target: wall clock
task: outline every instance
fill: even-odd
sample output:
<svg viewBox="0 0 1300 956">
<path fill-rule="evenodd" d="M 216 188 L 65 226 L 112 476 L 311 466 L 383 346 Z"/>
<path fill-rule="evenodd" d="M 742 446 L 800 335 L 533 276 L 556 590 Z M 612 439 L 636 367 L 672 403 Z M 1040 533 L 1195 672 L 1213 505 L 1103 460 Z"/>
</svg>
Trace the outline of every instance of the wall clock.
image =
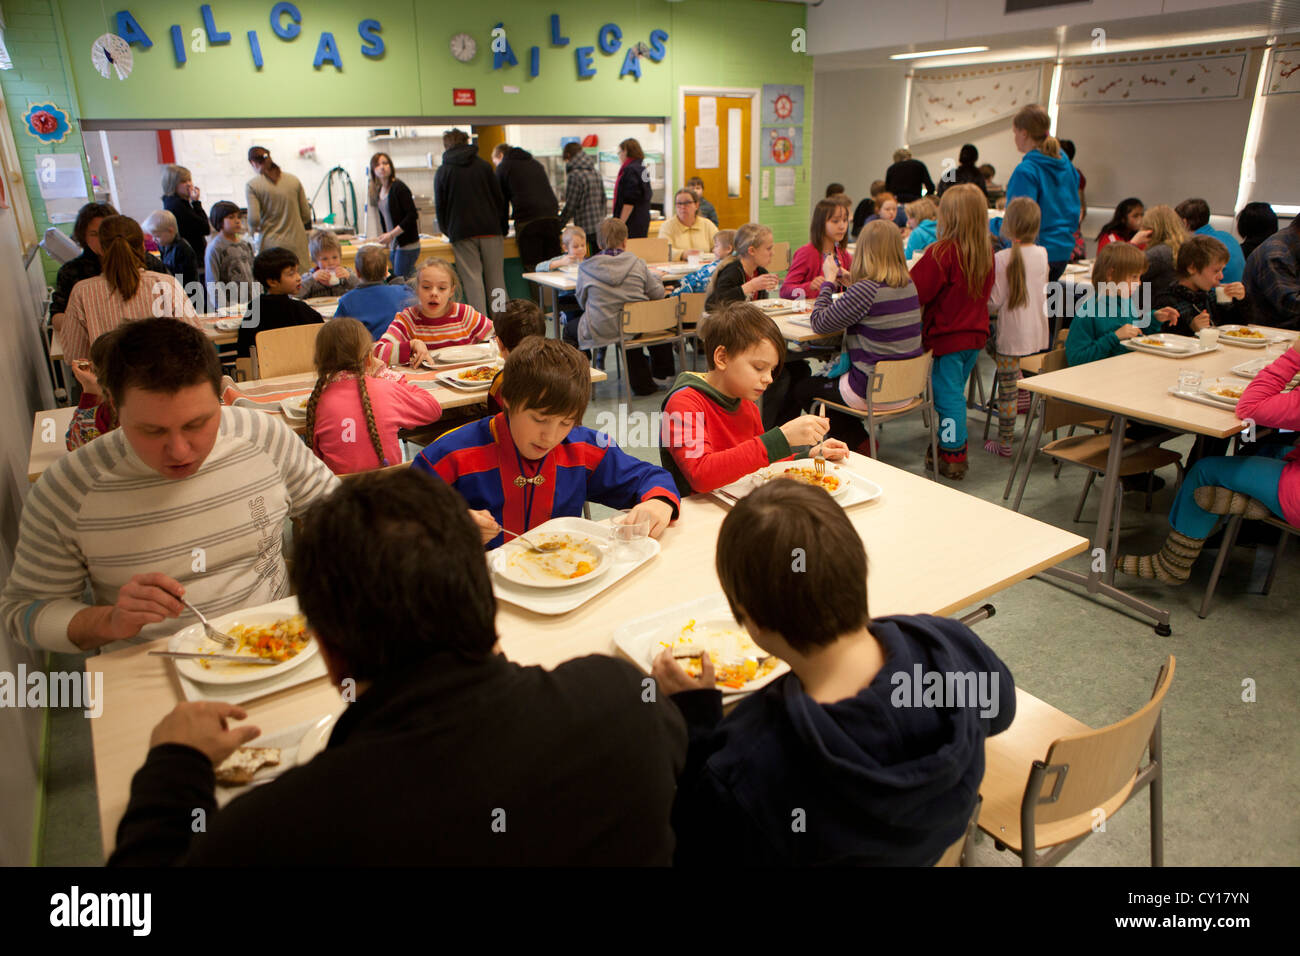
<svg viewBox="0 0 1300 956">
<path fill-rule="evenodd" d="M 93 42 L 91 51 L 92 63 L 103 78 L 109 78 L 111 72 L 116 72 L 118 80 L 125 80 L 133 68 L 133 54 L 130 47 L 123 38 L 114 34 L 104 34 Z"/>
<path fill-rule="evenodd" d="M 470 62 L 477 54 L 477 44 L 473 37 L 466 33 L 459 33 L 451 38 L 450 49 L 453 56 L 461 62 Z"/>
</svg>

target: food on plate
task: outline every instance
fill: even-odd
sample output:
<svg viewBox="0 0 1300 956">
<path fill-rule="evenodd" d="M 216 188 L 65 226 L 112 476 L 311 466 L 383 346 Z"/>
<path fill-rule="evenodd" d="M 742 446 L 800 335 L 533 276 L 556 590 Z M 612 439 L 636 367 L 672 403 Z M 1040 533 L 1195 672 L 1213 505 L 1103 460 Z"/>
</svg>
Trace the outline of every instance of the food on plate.
<svg viewBox="0 0 1300 956">
<path fill-rule="evenodd" d="M 566 580 L 574 580 L 591 574 L 600 564 L 602 556 L 598 546 L 589 538 L 564 534 L 533 534 L 529 537 L 540 548 L 540 553 L 523 545 L 508 557 L 511 566 L 523 571 L 530 576 Z"/>
<path fill-rule="evenodd" d="M 711 625 L 698 626 L 696 619 L 691 619 L 672 640 L 659 642 L 659 647 L 672 649 L 682 668 L 689 676 L 698 677 L 702 674 L 702 655 L 707 653 L 714 664 L 717 686 L 733 690 L 741 690 L 747 684 L 765 677 L 781 665 L 781 661 L 759 648 L 742 628 Z"/>
<path fill-rule="evenodd" d="M 307 631 L 305 618 L 302 614 L 263 625 L 237 625 L 227 632 L 238 642 L 232 653 L 258 658 L 284 662 L 293 658 L 309 645 L 312 635 Z M 212 662 L 199 660 L 201 667 L 210 668 Z"/>
<path fill-rule="evenodd" d="M 1223 330 L 1221 334 L 1229 337 L 1256 340 L 1262 340 L 1268 338 L 1264 333 L 1245 327 Z"/>
<path fill-rule="evenodd" d="M 1152 337 L 1144 337 L 1135 340 L 1136 344 L 1165 348 L 1169 347 L 1168 343 L 1160 339 Z"/>
<path fill-rule="evenodd" d="M 1236 401 L 1240 399 L 1246 387 L 1239 387 L 1227 385 L 1217 385 L 1209 389 L 1211 394 Z"/>
<path fill-rule="evenodd" d="M 837 491 L 840 485 L 840 479 L 829 472 L 819 475 L 813 467 L 794 467 L 783 470 L 773 471 L 768 480 L 784 478 L 819 487 L 830 493 Z"/>
<path fill-rule="evenodd" d="M 281 761 L 281 752 L 279 748 L 239 747 L 217 767 L 215 771 L 217 784 L 225 786 L 241 786 L 250 783 L 258 771 L 265 767 L 279 765 Z"/>
<path fill-rule="evenodd" d="M 485 365 L 463 370 L 455 374 L 458 380 L 466 382 L 491 382 L 497 372 L 496 366 Z"/>
</svg>

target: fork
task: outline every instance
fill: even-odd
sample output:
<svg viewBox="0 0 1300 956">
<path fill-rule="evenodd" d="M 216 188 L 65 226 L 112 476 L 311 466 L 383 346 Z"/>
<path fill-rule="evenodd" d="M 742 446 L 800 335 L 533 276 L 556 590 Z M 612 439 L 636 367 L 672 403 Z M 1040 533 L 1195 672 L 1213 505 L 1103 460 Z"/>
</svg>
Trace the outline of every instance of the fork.
<svg viewBox="0 0 1300 956">
<path fill-rule="evenodd" d="M 824 445 L 824 439 L 817 447 L 820 453 L 816 455 L 814 459 L 814 468 L 815 474 L 819 477 L 825 476 L 826 462 L 820 451 Z M 820 411 L 820 417 L 827 418 L 825 404 L 821 403 L 819 407 Z"/>
<path fill-rule="evenodd" d="M 207 637 L 226 648 L 235 648 L 238 642 L 231 636 L 214 628 L 200 611 L 183 597 L 177 599 L 198 617 L 202 624 Z"/>
</svg>

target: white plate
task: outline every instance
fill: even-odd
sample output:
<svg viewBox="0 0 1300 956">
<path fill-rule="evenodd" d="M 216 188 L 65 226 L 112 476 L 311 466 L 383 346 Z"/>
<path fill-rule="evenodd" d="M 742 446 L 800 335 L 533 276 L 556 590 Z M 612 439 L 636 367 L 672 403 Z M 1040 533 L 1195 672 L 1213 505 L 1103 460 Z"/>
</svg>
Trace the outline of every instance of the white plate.
<svg viewBox="0 0 1300 956">
<path fill-rule="evenodd" d="M 337 715 L 332 714 L 321 717 L 309 727 L 298 746 L 295 762 L 298 766 L 304 765 L 325 749 L 333 730 Z"/>
<path fill-rule="evenodd" d="M 286 673 L 299 667 L 315 656 L 319 646 L 314 637 L 301 652 L 283 663 L 272 665 L 246 665 L 209 662 L 209 668 L 201 667 L 198 661 L 187 659 L 173 659 L 179 674 L 193 681 L 204 684 L 240 684 L 266 680 Z M 236 625 L 255 626 L 270 624 L 296 614 L 297 609 L 286 613 L 283 602 L 276 602 L 272 605 L 265 605 L 209 619 L 213 627 L 228 634 Z M 201 623 L 195 623 L 176 633 L 168 642 L 168 649 L 173 651 L 227 653 L 232 652 L 206 637 Z"/>
<path fill-rule="evenodd" d="M 226 332 L 235 331 L 239 329 L 242 323 L 242 317 L 237 318 L 225 318 L 216 320 L 213 324 L 218 331 Z"/>
<path fill-rule="evenodd" d="M 273 747 L 281 750 L 280 764 L 261 768 L 249 783 L 241 786 L 217 786 L 215 794 L 217 805 L 223 808 L 232 800 L 257 787 L 270 782 L 289 770 L 306 762 L 302 755 L 314 730 L 323 722 L 330 728 L 334 719 L 332 714 L 318 719 L 301 722 L 279 731 L 266 734 L 244 745 L 252 748 Z"/>
<path fill-rule="evenodd" d="M 1219 341 L 1233 346 L 1256 349 L 1263 349 L 1271 342 L 1271 338 L 1265 332 L 1263 338 L 1255 339 L 1249 339 L 1237 338 L 1228 334 L 1229 332 L 1250 327 L 1237 325 L 1226 325 L 1218 327 L 1220 332 Z"/>
<path fill-rule="evenodd" d="M 296 419 L 306 419 L 306 409 L 311 395 L 302 395 L 280 400 L 280 405 L 283 412 L 286 417 Z"/>
<path fill-rule="evenodd" d="M 1168 393 L 1182 399 L 1198 403 L 1231 413 L 1235 413 L 1235 404 L 1200 391 L 1182 391 L 1175 385 L 1168 388 Z"/>
<path fill-rule="evenodd" d="M 1122 341 L 1122 345 L 1128 349 L 1175 358 L 1185 358 L 1217 350 L 1217 345 L 1205 346 L 1195 338 L 1168 333 L 1156 333 Z M 1169 343 L 1165 345 L 1149 344 L 1149 340 L 1156 340 Z"/>
<path fill-rule="evenodd" d="M 460 369 L 444 371 L 435 376 L 435 380 L 464 391 L 480 391 L 490 388 L 491 380 L 479 382 L 468 382 L 461 380 L 458 376 L 468 371 L 481 367 L 481 365 Z M 495 363 L 483 363 L 483 365 L 491 365 L 499 371 L 500 366 Z"/>
<path fill-rule="evenodd" d="M 1263 369 L 1272 363 L 1273 358 L 1261 358 L 1242 363 L 1232 367 L 1230 371 L 1234 374 L 1240 377 L 1253 380 Z"/>
<path fill-rule="evenodd" d="M 883 490 L 877 483 L 850 470 L 840 463 L 827 461 L 827 468 L 843 479 L 839 490 L 832 496 L 844 509 L 873 501 L 882 496 Z M 797 462 L 782 462 L 754 472 L 711 493 L 729 507 L 735 505 L 739 500 L 767 482 L 763 474 L 778 465 L 785 467 L 798 464 Z"/>
<path fill-rule="evenodd" d="M 631 660 L 649 674 L 654 659 L 663 648 L 662 644 L 673 640 L 679 636 L 684 625 L 693 618 L 697 620 L 697 628 L 704 622 L 743 632 L 742 626 L 734 622 L 724 594 L 716 592 L 708 596 L 660 610 L 649 615 L 626 622 L 617 628 L 613 636 L 615 645 Z M 774 681 L 790 671 L 789 665 L 782 660 L 773 671 L 759 679 L 747 683 L 743 689 L 721 688 L 724 704 L 732 702 Z"/>
<path fill-rule="evenodd" d="M 1231 398 L 1214 393 L 1212 389 L 1218 387 L 1238 388 L 1239 383 L 1231 379 L 1222 378 L 1201 384 L 1199 391 L 1208 398 L 1234 410 L 1241 397 Z"/>
<path fill-rule="evenodd" d="M 534 588 L 566 588 L 586 583 L 606 573 L 613 563 L 607 530 L 603 529 L 586 532 L 548 530 L 545 524 L 527 533 L 530 539 L 541 545 L 549 541 L 566 540 L 573 543 L 574 549 L 567 555 L 564 550 L 540 555 L 515 538 L 495 551 L 492 568 L 496 574 L 513 584 Z M 591 571 L 577 578 L 560 577 L 547 571 L 548 566 L 563 569 L 589 556 L 596 562 Z"/>
<path fill-rule="evenodd" d="M 617 552 L 612 554 L 610 571 L 599 576 L 587 575 L 572 587 L 557 589 L 549 589 L 518 585 L 494 573 L 492 577 L 493 592 L 497 598 L 538 614 L 549 615 L 563 614 L 582 606 L 658 556 L 662 548 L 656 539 L 646 539 L 638 553 L 630 556 Z M 609 536 L 610 530 L 607 523 L 598 523 L 579 517 L 553 518 L 536 529 Z M 502 548 L 488 553 L 489 568 L 494 568 Z"/>
<path fill-rule="evenodd" d="M 445 365 L 475 362 L 487 362 L 496 356 L 495 349 L 489 344 L 481 344 L 443 348 L 431 353 L 432 360 L 437 364 Z"/>
<path fill-rule="evenodd" d="M 789 470 L 805 468 L 814 469 L 814 460 L 809 458 L 785 462 L 776 462 L 757 472 L 757 479 L 762 482 L 773 480 L 781 474 Z M 826 473 L 839 478 L 839 484 L 836 490 L 828 492 L 833 498 L 842 499 L 846 497 L 853 483 L 853 474 L 836 462 L 826 461 Z"/>
</svg>

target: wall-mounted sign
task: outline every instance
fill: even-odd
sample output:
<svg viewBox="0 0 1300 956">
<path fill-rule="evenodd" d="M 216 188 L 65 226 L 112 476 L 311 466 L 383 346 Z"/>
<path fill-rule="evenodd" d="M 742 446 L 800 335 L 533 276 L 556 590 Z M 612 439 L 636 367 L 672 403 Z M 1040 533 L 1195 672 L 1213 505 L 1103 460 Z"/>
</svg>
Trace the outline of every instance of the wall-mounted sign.
<svg viewBox="0 0 1300 956">
<path fill-rule="evenodd" d="M 453 106 L 476 106 L 476 93 L 475 89 L 457 88 L 453 90 Z"/>
<path fill-rule="evenodd" d="M 656 63 L 662 61 L 666 53 L 665 44 L 669 37 L 668 33 L 660 29 L 650 31 L 648 42 L 638 42 L 627 47 L 619 74 L 620 78 L 628 75 L 639 80 L 642 72 L 641 59 L 647 58 Z M 490 48 L 493 56 L 493 70 L 516 67 L 519 62 L 511 45 L 504 22 L 498 22 L 491 30 Z M 597 30 L 596 43 L 604 56 L 615 56 L 623 47 L 624 40 L 622 29 L 615 23 L 605 23 Z M 576 46 L 573 51 L 577 74 L 580 79 L 594 77 L 598 71 L 594 61 L 597 46 Z M 570 38 L 562 34 L 559 14 L 550 14 L 550 46 L 563 47 L 571 43 Z M 528 67 L 529 76 L 536 77 L 540 74 L 541 46 L 535 45 L 529 48 Z"/>
</svg>

